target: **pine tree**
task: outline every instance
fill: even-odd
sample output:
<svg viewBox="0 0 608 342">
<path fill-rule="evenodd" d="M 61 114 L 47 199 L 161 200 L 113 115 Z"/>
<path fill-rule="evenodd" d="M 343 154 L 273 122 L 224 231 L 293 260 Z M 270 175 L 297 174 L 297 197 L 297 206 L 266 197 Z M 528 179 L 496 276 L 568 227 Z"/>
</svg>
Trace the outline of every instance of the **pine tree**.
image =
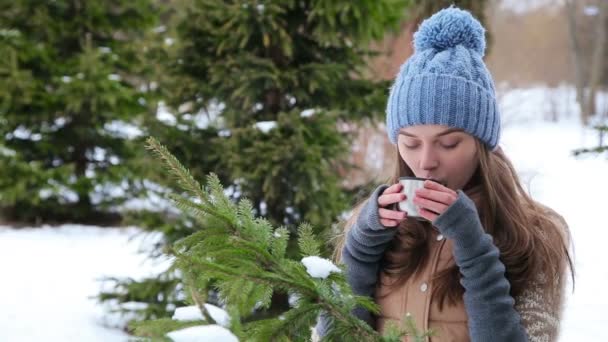
<svg viewBox="0 0 608 342">
<path fill-rule="evenodd" d="M 308 341 L 319 314 L 325 313 L 332 323 L 331 327 L 326 336 L 326 340 L 367 341 L 400 341 L 407 333 L 419 342 L 431 333 L 416 332 L 411 318 L 405 320 L 405 325 L 401 328 L 394 326 L 382 337 L 365 323 L 350 313 L 358 305 L 376 313 L 379 309 L 370 298 L 354 295 L 345 279 L 345 267 L 338 268 L 329 261 L 319 257 L 322 244 L 315 235 L 311 224 L 303 223 L 299 225 L 297 243 L 302 259 L 298 261 L 287 257 L 286 253 L 290 232 L 284 225 L 276 229 L 264 218 L 254 216 L 251 202 L 243 197 L 237 205 L 225 195 L 224 190 L 217 176 L 211 173 L 207 177 L 206 186 L 201 186 L 170 152 L 151 137 L 147 145 L 164 164 L 169 172 L 186 192 L 186 196 L 174 194 L 170 197 L 177 205 L 197 219 L 197 228 L 195 232 L 172 245 L 171 252 L 175 257 L 174 268 L 181 272 L 185 281 L 189 302 L 201 311 L 200 319 L 186 322 L 168 319 L 163 319 L 133 323 L 136 335 L 162 339 L 168 332 L 192 326 L 216 323 L 206 307 L 207 292 L 210 282 L 217 289 L 229 315 L 229 329 L 242 340 L 253 341 Z M 270 306 L 273 292 L 290 293 L 295 299 L 293 305 L 285 312 L 261 319 L 252 319 L 256 311 Z"/>
<path fill-rule="evenodd" d="M 4 215 L 14 219 L 32 221 L 100 221 L 104 219 L 118 219 L 111 208 L 131 196 L 137 176 L 137 167 L 129 164 L 139 149 L 119 128 L 125 124 L 138 125 L 138 117 L 147 112 L 147 95 L 140 88 L 148 71 L 142 61 L 143 37 L 156 20 L 155 7 L 152 0 L 73 1 L 63 0 L 51 1 L 18 0 L 2 2 L 0 7 L 0 132 L 4 153 L 0 153 L 0 206 Z"/>
<path fill-rule="evenodd" d="M 340 125 L 367 120 L 376 122 L 383 114 L 388 83 L 374 81 L 366 74 L 368 57 L 375 54 L 369 47 L 370 40 L 380 38 L 404 16 L 407 0 L 349 2 L 309 1 L 237 1 L 201 0 L 177 3 L 175 37 L 171 52 L 166 60 L 166 74 L 160 86 L 164 91 L 168 108 L 182 127 L 182 134 L 174 134 L 175 130 L 169 130 L 172 139 L 167 139 L 165 127 L 152 128 L 149 134 L 160 137 L 188 165 L 194 165 L 193 173 L 198 176 L 213 172 L 235 192 L 230 196 L 235 200 L 245 196 L 249 198 L 256 213 L 266 217 L 273 225 L 286 225 L 293 233 L 296 221 L 305 220 L 324 230 L 347 208 L 351 200 L 343 189 L 340 171 L 351 167 L 346 164 L 352 133 L 340 131 Z M 199 116 L 208 116 L 208 122 L 197 128 Z M 180 151 L 191 146 L 201 146 L 193 151 Z"/>
</svg>

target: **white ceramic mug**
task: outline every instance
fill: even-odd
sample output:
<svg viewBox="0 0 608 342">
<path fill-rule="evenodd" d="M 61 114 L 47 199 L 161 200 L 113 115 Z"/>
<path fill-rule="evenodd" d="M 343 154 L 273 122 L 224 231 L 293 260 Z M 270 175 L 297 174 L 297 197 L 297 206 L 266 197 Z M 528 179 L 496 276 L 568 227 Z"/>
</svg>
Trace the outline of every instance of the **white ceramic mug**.
<svg viewBox="0 0 608 342">
<path fill-rule="evenodd" d="M 401 193 L 403 193 L 407 196 L 405 200 L 398 202 L 398 210 L 407 212 L 407 218 L 413 218 L 419 220 L 427 220 L 421 216 L 418 208 L 413 202 L 415 195 L 416 190 L 424 187 L 424 181 L 427 180 L 437 181 L 432 179 L 415 177 L 400 177 L 399 181 L 403 186 Z"/>
</svg>

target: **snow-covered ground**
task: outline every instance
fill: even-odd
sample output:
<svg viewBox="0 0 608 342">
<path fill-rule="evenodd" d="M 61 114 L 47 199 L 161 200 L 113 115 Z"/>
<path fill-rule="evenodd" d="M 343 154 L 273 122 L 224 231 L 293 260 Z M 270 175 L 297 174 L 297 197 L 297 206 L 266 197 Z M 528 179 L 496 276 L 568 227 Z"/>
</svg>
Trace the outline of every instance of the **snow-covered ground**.
<svg viewBox="0 0 608 342">
<path fill-rule="evenodd" d="M 580 125 L 575 116 L 574 98 L 567 88 L 560 88 L 550 91 L 541 87 L 531 89 L 510 91 L 501 96 L 501 106 L 505 123 L 501 144 L 536 199 L 555 209 L 568 221 L 574 241 L 577 272 L 575 293 L 569 289 L 560 341 L 608 341 L 607 319 L 605 313 L 608 303 L 608 267 L 604 266 L 603 244 L 608 237 L 608 221 L 602 213 L 606 208 L 608 192 L 608 158 L 603 156 L 574 158 L 570 152 L 577 147 L 592 147 L 597 141 L 597 133 Z M 149 242 L 141 235 L 129 240 L 138 229 L 99 228 L 68 225 L 57 228 L 29 229 L 16 230 L 0 226 L 0 257 L 2 268 L 0 288 L 0 341 L 127 341 L 127 335 L 118 330 L 102 326 L 115 321 L 104 316 L 104 310 L 91 299 L 100 289 L 98 279 L 104 276 L 121 276 L 142 277 L 168 267 L 166 262 L 152 265 L 138 250 Z M 562 118 L 558 123 L 545 122 L 537 118 L 548 117 L 553 113 Z"/>
<path fill-rule="evenodd" d="M 0 225 L 0 264 L 2 268 L 0 286 L 0 341 L 14 342 L 31 341 L 85 341 L 89 342 L 128 341 L 128 335 L 119 330 L 106 326 L 117 326 L 120 321 L 119 317 L 105 314 L 104 308 L 91 297 L 96 295 L 102 287 L 100 280 L 103 276 L 133 277 L 138 278 L 158 273 L 168 267 L 167 259 L 152 263 L 139 250 L 159 236 L 137 234 L 139 230 L 135 228 L 107 228 L 65 225 L 60 227 L 27 228 L 16 230 Z"/>
</svg>

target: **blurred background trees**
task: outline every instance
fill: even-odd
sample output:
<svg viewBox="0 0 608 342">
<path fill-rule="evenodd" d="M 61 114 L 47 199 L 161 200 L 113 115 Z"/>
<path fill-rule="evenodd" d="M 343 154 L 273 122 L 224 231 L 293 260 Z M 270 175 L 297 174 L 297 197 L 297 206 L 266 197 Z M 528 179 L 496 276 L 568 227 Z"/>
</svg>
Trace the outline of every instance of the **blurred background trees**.
<svg viewBox="0 0 608 342">
<path fill-rule="evenodd" d="M 0 9 L 0 132 L 2 149 L 0 155 L 0 209 L 5 219 L 25 222 L 85 222 L 101 224 L 118 224 L 120 218 L 114 207 L 138 193 L 137 181 L 143 178 L 132 163 L 140 148 L 123 128 L 133 126 L 136 132 L 142 116 L 148 112 L 147 95 L 141 88 L 151 68 L 142 60 L 141 49 L 145 46 L 144 36 L 157 20 L 156 7 L 152 1 L 48 1 L 19 0 L 1 3 Z"/>
</svg>

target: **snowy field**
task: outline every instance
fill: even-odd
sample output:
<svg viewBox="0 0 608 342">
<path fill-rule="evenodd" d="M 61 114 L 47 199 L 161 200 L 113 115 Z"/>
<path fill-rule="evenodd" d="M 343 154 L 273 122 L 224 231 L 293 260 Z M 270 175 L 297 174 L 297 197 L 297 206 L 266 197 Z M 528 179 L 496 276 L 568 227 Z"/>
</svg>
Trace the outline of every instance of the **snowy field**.
<svg viewBox="0 0 608 342">
<path fill-rule="evenodd" d="M 89 297 L 96 295 L 101 288 L 100 279 L 104 276 L 111 276 L 140 278 L 166 269 L 168 262 L 150 262 L 139 251 L 141 247 L 151 242 L 155 235 L 145 237 L 134 228 L 125 229 L 90 227 L 75 225 L 65 225 L 60 227 L 31 228 L 15 230 L 0 225 L 0 257 L 2 268 L 2 281 L 0 285 L 0 341 L 14 342 L 29 341 L 101 341 L 127 341 L 129 336 L 116 329 L 106 328 L 120 323 L 119 317 L 104 315 L 104 308 Z"/>
<path fill-rule="evenodd" d="M 551 207 L 564 216 L 570 226 L 575 246 L 575 261 L 577 269 L 575 293 L 569 288 L 560 341 L 608 341 L 608 319 L 605 314 L 608 303 L 608 267 L 604 266 L 603 244 L 608 236 L 608 221 L 605 214 L 608 192 L 608 160 L 605 156 L 576 158 L 571 155 L 573 148 L 594 146 L 597 141 L 597 133 L 581 127 L 576 118 L 568 114 L 576 111 L 571 93 L 561 88 L 548 93 L 545 88 L 511 91 L 500 98 L 505 124 L 501 143 L 505 151 L 512 160 L 533 197 Z M 128 336 L 119 330 L 107 326 L 116 325 L 116 317 L 104 317 L 104 309 L 91 299 L 100 289 L 99 279 L 104 276 L 130 276 L 136 278 L 155 273 L 167 267 L 167 261 L 152 265 L 138 250 L 153 240 L 142 235 L 131 238 L 139 230 L 135 228 L 119 229 L 67 225 L 59 228 L 25 229 L 16 230 L 0 226 L 0 259 L 2 263 L 2 281 L 0 285 L 0 341 L 128 341 Z M 536 118 L 545 116 L 553 110 L 562 118 L 559 123 L 544 122 Z"/>
</svg>

